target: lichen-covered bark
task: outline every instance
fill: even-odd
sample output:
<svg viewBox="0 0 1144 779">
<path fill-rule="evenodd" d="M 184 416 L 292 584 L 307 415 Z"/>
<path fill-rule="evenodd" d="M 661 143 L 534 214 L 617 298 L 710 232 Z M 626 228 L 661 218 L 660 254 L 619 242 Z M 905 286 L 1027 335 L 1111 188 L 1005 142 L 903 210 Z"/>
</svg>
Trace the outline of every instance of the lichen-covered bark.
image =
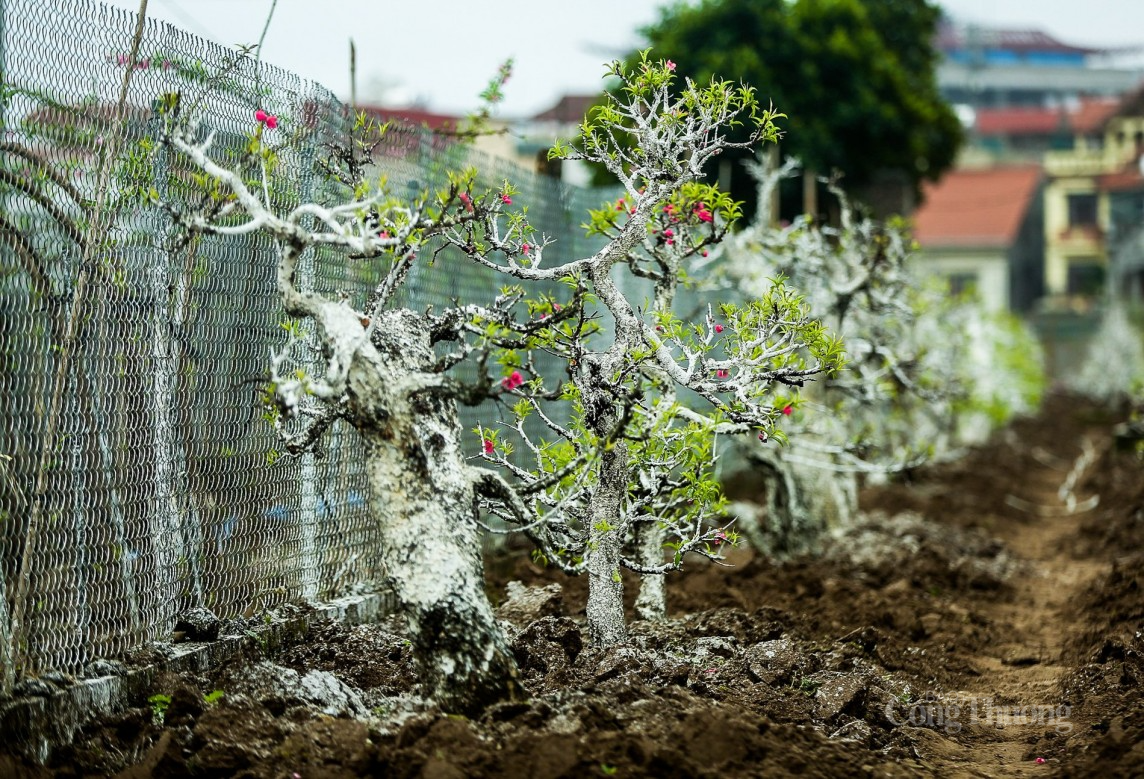
<svg viewBox="0 0 1144 779">
<path fill-rule="evenodd" d="M 515 663 L 486 596 L 471 478 L 459 445 L 460 426 L 454 401 L 418 389 L 417 373 L 433 362 L 428 331 L 421 317 L 409 310 L 386 311 L 371 344 L 362 344 L 349 369 L 347 390 L 351 420 L 367 444 L 367 471 L 371 492 L 371 510 L 380 527 L 385 574 L 407 619 L 426 692 L 448 709 L 471 713 L 492 702 L 517 696 Z"/>
<path fill-rule="evenodd" d="M 641 619 L 653 621 L 666 619 L 666 586 L 665 577 L 661 575 L 649 575 L 641 578 L 639 592 L 635 604 L 636 615 Z M 637 525 L 635 533 L 638 558 L 641 564 L 649 566 L 660 566 L 664 561 L 664 547 L 668 536 L 658 522 L 647 522 Z"/>
<path fill-rule="evenodd" d="M 612 441 L 619 419 L 613 397 L 603 386 L 604 378 L 610 374 L 609 353 L 586 357 L 583 370 L 576 377 L 584 402 L 586 423 L 598 441 L 605 442 L 598 467 L 597 485 L 591 501 L 587 567 L 589 579 L 586 613 L 591 643 L 596 646 L 607 646 L 625 641 L 627 636 L 623 603 L 623 585 L 620 573 L 622 548 L 624 541 L 623 513 L 630 473 L 627 445 L 623 440 Z"/>
<path fill-rule="evenodd" d="M 642 619 L 652 621 L 666 619 L 666 584 L 664 576 L 646 575 L 641 578 L 639 591 L 635 605 L 636 614 Z M 635 529 L 636 551 L 639 563 L 648 567 L 656 567 L 663 563 L 665 545 L 668 540 L 668 534 L 658 522 L 645 522 L 637 525 Z M 673 255 L 666 254 L 661 260 L 661 275 L 654 285 L 654 312 L 670 312 L 674 303 L 679 275 L 679 259 Z M 664 381 L 663 402 L 674 401 L 676 394 L 674 385 Z"/>
<path fill-rule="evenodd" d="M 623 585 L 620 573 L 620 561 L 623 538 L 618 525 L 628 477 L 627 448 L 625 443 L 619 442 L 601 456 L 599 485 L 592 502 L 588 560 L 589 587 L 586 611 L 591 643 L 596 646 L 607 646 L 625 641 L 627 637 L 623 605 Z"/>
</svg>

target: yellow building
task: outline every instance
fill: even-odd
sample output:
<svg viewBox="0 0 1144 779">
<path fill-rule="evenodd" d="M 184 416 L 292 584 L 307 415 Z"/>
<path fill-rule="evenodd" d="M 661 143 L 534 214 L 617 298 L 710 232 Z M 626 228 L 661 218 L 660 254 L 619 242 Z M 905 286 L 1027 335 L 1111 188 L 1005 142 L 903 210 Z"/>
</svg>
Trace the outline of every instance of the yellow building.
<svg viewBox="0 0 1144 779">
<path fill-rule="evenodd" d="M 1114 192 L 1140 177 L 1141 156 L 1144 151 L 1144 89 L 1130 94 L 1090 128 L 1078 128 L 1072 149 L 1046 152 L 1044 167 L 1047 180 L 1044 196 L 1045 250 L 1045 290 L 1050 307 L 1074 305 L 1104 292 L 1109 258 L 1109 235 L 1112 224 L 1112 197 Z"/>
</svg>

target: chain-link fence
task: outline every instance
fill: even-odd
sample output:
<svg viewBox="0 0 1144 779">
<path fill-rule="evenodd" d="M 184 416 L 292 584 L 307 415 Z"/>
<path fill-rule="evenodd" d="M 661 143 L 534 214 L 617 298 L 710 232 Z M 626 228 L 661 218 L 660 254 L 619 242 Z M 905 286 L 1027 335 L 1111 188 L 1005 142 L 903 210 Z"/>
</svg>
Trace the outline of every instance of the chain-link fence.
<svg viewBox="0 0 1144 779">
<path fill-rule="evenodd" d="M 352 428 L 334 426 L 321 455 L 276 460 L 273 431 L 260 417 L 257 397 L 271 352 L 287 337 L 274 283 L 276 258 L 272 241 L 261 235 L 180 241 L 164 209 L 148 204 L 188 172 L 165 170 L 165 155 L 155 153 L 160 103 L 203 116 L 220 152 L 242 147 L 258 107 L 280 116 L 281 160 L 298 186 L 278 195 L 287 205 L 323 196 L 322 151 L 347 140 L 353 117 L 326 89 L 160 23 L 144 22 L 132 68 L 137 17 L 90 0 L 0 0 L 0 119 L 0 400 L 0 562 L 4 597 L 0 598 L 0 693 L 21 677 L 51 671 L 79 673 L 90 661 L 169 637 L 178 612 L 205 605 L 223 618 L 252 614 L 286 601 L 322 599 L 377 585 L 376 532 L 368 517 L 359 446 Z M 568 253 L 589 251 L 577 224 L 601 196 L 487 161 L 421 133 L 394 132 L 378 161 L 393 182 L 418 192 L 461 164 L 477 165 L 488 186 L 510 178 L 530 206 L 529 219 Z M 420 268 L 408 283 L 402 303 L 416 308 L 453 299 L 488 300 L 502 284 L 470 264 L 449 261 L 447 268 Z M 372 286 L 371 270 L 318 254 L 304 261 L 300 282 L 322 292 L 360 294 Z M 483 412 L 467 411 L 467 429 Z"/>
</svg>

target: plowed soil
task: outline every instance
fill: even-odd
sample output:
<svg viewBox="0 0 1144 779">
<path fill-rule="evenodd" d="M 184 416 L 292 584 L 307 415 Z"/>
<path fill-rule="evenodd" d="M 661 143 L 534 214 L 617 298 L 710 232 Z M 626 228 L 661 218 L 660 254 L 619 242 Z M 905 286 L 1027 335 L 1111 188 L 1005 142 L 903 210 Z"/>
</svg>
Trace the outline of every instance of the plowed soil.
<svg viewBox="0 0 1144 779">
<path fill-rule="evenodd" d="M 443 714 L 419 699 L 410 652 L 398 624 L 318 627 L 302 643 L 265 658 L 253 644 L 248 656 L 206 677 L 162 677 L 151 692 L 171 696 L 161 715 L 144 699 L 122 715 L 91 723 L 72 746 L 56 752 L 46 770 L 0 756 L 0 774 L 80 776 L 409 777 L 639 777 L 900 776 L 987 777 L 1144 775 L 1144 461 L 1116 447 L 1111 430 L 1118 417 L 1074 397 L 1056 395 L 1037 417 L 1019 421 L 956 461 L 920 469 L 889 485 L 864 490 L 860 523 L 836 532 L 820 556 L 777 563 L 737 549 L 729 567 L 696 565 L 669 580 L 669 621 L 632 623 L 630 643 L 602 651 L 588 646 L 582 620 L 586 582 L 534 567 L 523 548 L 489 561 L 489 589 L 511 634 L 529 700 L 498 705 L 474 720 Z M 288 669 L 338 687 L 305 694 L 265 682 L 292 673 Z"/>
</svg>

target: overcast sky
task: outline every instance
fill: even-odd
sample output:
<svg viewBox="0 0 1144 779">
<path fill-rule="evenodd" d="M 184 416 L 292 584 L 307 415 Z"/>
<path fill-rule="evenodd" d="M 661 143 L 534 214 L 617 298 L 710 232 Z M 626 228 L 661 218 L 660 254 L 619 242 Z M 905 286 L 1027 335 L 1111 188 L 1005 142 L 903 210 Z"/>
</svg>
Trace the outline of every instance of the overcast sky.
<svg viewBox="0 0 1144 779">
<path fill-rule="evenodd" d="M 637 29 L 655 20 L 662 0 L 577 0 L 557 3 L 546 0 L 442 0 L 414 2 L 407 0 L 279 0 L 265 43 L 264 60 L 319 82 L 344 98 L 349 94 L 348 39 L 356 42 L 359 101 L 416 99 L 437 111 L 462 113 L 476 105 L 476 96 L 504 58 L 514 56 L 516 64 L 501 113 L 507 117 L 526 116 L 550 107 L 562 94 L 596 92 L 605 63 L 642 43 Z M 1068 43 L 1093 46 L 1144 45 L 1144 0 L 942 0 L 942 4 L 954 17 L 989 25 L 1040 28 Z M 226 45 L 256 43 L 273 0 L 149 0 L 148 15 Z M 104 0 L 137 11 L 140 0 Z"/>
</svg>

